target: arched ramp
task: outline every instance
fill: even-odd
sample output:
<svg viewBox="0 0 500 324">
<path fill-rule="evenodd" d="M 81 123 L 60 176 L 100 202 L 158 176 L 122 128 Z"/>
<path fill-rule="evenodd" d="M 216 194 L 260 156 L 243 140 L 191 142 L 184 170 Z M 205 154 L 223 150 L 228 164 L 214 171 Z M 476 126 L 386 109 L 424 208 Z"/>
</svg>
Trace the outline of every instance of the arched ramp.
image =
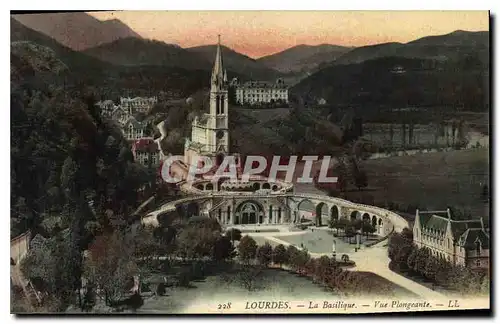
<svg viewBox="0 0 500 324">
<path fill-rule="evenodd" d="M 316 226 L 322 226 L 322 219 L 323 217 L 327 218 L 328 216 L 328 207 L 323 201 L 316 206 L 315 213 L 315 222 Z"/>
</svg>

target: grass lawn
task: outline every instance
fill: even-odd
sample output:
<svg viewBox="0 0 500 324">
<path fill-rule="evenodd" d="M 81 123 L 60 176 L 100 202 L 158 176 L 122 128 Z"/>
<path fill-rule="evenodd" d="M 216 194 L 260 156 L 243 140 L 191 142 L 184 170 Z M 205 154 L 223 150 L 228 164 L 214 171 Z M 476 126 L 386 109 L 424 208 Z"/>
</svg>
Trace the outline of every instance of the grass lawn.
<svg viewBox="0 0 500 324">
<path fill-rule="evenodd" d="M 310 252 L 315 253 L 328 253 L 332 252 L 333 239 L 336 241 L 336 252 L 337 254 L 354 252 L 356 246 L 354 236 L 351 240 L 352 244 L 349 243 L 347 238 L 338 237 L 334 237 L 332 232 L 324 230 L 315 230 L 317 231 L 288 236 L 282 236 L 276 237 L 279 239 L 299 247 L 302 245 Z M 363 234 L 361 240 L 361 244 L 368 242 Z"/>
<path fill-rule="evenodd" d="M 157 296 L 146 298 L 142 307 L 138 309 L 137 313 L 159 314 L 164 313 L 182 313 L 192 309 L 194 305 L 201 312 L 208 307 L 216 307 L 217 303 L 221 303 L 229 301 L 243 301 L 274 300 L 291 301 L 330 300 L 345 297 L 368 297 L 361 288 L 354 293 L 347 295 L 332 292 L 319 283 L 314 283 L 310 278 L 283 270 L 273 269 L 263 270 L 245 270 L 248 277 L 235 270 L 207 277 L 205 279 L 194 281 L 190 288 L 180 287 L 168 289 L 166 296 Z M 366 272 L 361 272 L 367 284 L 380 286 L 378 298 L 411 298 L 417 296 L 412 293 L 372 273 Z M 248 284 L 251 279 L 251 290 Z"/>
<path fill-rule="evenodd" d="M 367 172 L 370 187 L 380 188 L 368 193 L 374 196 L 375 201 L 390 201 L 406 205 L 412 204 L 429 210 L 444 209 L 448 206 L 469 211 L 475 217 L 489 218 L 489 205 L 480 200 L 481 184 L 489 184 L 489 152 L 486 147 L 481 149 L 441 152 L 363 161 L 362 166 Z"/>
</svg>

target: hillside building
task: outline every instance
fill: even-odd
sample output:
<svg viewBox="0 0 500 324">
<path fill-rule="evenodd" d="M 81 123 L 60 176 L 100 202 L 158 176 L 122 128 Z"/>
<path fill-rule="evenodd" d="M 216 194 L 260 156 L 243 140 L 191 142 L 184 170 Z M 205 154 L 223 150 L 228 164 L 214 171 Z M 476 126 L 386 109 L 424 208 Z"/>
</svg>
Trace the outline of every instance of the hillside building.
<svg viewBox="0 0 500 324">
<path fill-rule="evenodd" d="M 121 97 L 120 100 L 120 105 L 123 109 L 131 114 L 141 113 L 145 113 L 148 111 L 158 102 L 157 97 L 144 98 L 142 97 L 129 98 Z"/>
<path fill-rule="evenodd" d="M 139 139 L 146 137 L 147 129 L 147 123 L 141 122 L 140 122 L 133 117 L 131 116 L 123 123 L 122 130 L 126 139 L 130 141 L 131 141 Z"/>
<path fill-rule="evenodd" d="M 155 167 L 159 165 L 160 161 L 159 155 L 160 155 L 158 144 L 151 138 L 141 138 L 133 142 L 132 147 L 132 152 L 135 161 L 147 167 Z"/>
<path fill-rule="evenodd" d="M 482 218 L 471 220 L 453 220 L 450 210 L 444 211 L 421 211 L 417 210 L 413 230 L 413 239 L 416 246 L 420 248 L 425 247 L 429 249 L 434 256 L 445 259 L 453 265 L 461 265 L 476 269 L 489 268 L 489 234 L 484 227 Z"/>
<path fill-rule="evenodd" d="M 97 105 L 100 109 L 102 117 L 103 116 L 111 116 L 112 114 L 118 107 L 112 100 L 104 100 L 96 103 L 96 107 Z"/>
<path fill-rule="evenodd" d="M 235 89 L 236 98 L 236 102 L 241 105 L 247 104 L 254 105 L 258 105 L 264 103 L 281 103 L 288 104 L 288 88 L 282 79 L 279 79 L 274 83 L 259 81 L 251 81 L 241 84 L 240 85 L 237 79 L 233 79 L 232 85 Z"/>
</svg>

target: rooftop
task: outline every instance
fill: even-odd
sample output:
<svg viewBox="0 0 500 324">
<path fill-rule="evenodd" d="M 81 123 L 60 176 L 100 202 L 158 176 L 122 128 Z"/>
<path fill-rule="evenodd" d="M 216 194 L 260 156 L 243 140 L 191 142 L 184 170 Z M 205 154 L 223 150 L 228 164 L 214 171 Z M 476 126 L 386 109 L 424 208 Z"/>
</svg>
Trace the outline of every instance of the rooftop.
<svg viewBox="0 0 500 324">
<path fill-rule="evenodd" d="M 445 211 L 417 211 L 417 216 L 422 229 L 426 229 L 443 233 L 447 230 L 448 224 L 450 224 L 452 233 L 454 238 L 457 239 L 465 232 L 469 229 L 480 229 L 484 231 L 484 227 L 482 219 L 465 220 L 456 220 L 452 219 L 452 215 L 449 209 Z"/>
</svg>

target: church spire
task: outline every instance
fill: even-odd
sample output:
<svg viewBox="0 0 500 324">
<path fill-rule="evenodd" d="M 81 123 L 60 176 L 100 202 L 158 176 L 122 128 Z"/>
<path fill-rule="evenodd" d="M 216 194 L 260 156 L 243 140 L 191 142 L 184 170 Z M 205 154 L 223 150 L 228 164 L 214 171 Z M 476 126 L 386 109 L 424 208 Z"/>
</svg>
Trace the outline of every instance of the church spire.
<svg viewBox="0 0 500 324">
<path fill-rule="evenodd" d="M 220 42 L 220 35 L 218 35 L 218 41 L 215 60 L 212 73 L 212 84 L 214 84 L 218 86 L 221 86 L 224 80 L 224 76 L 222 60 L 222 54 Z"/>
</svg>

